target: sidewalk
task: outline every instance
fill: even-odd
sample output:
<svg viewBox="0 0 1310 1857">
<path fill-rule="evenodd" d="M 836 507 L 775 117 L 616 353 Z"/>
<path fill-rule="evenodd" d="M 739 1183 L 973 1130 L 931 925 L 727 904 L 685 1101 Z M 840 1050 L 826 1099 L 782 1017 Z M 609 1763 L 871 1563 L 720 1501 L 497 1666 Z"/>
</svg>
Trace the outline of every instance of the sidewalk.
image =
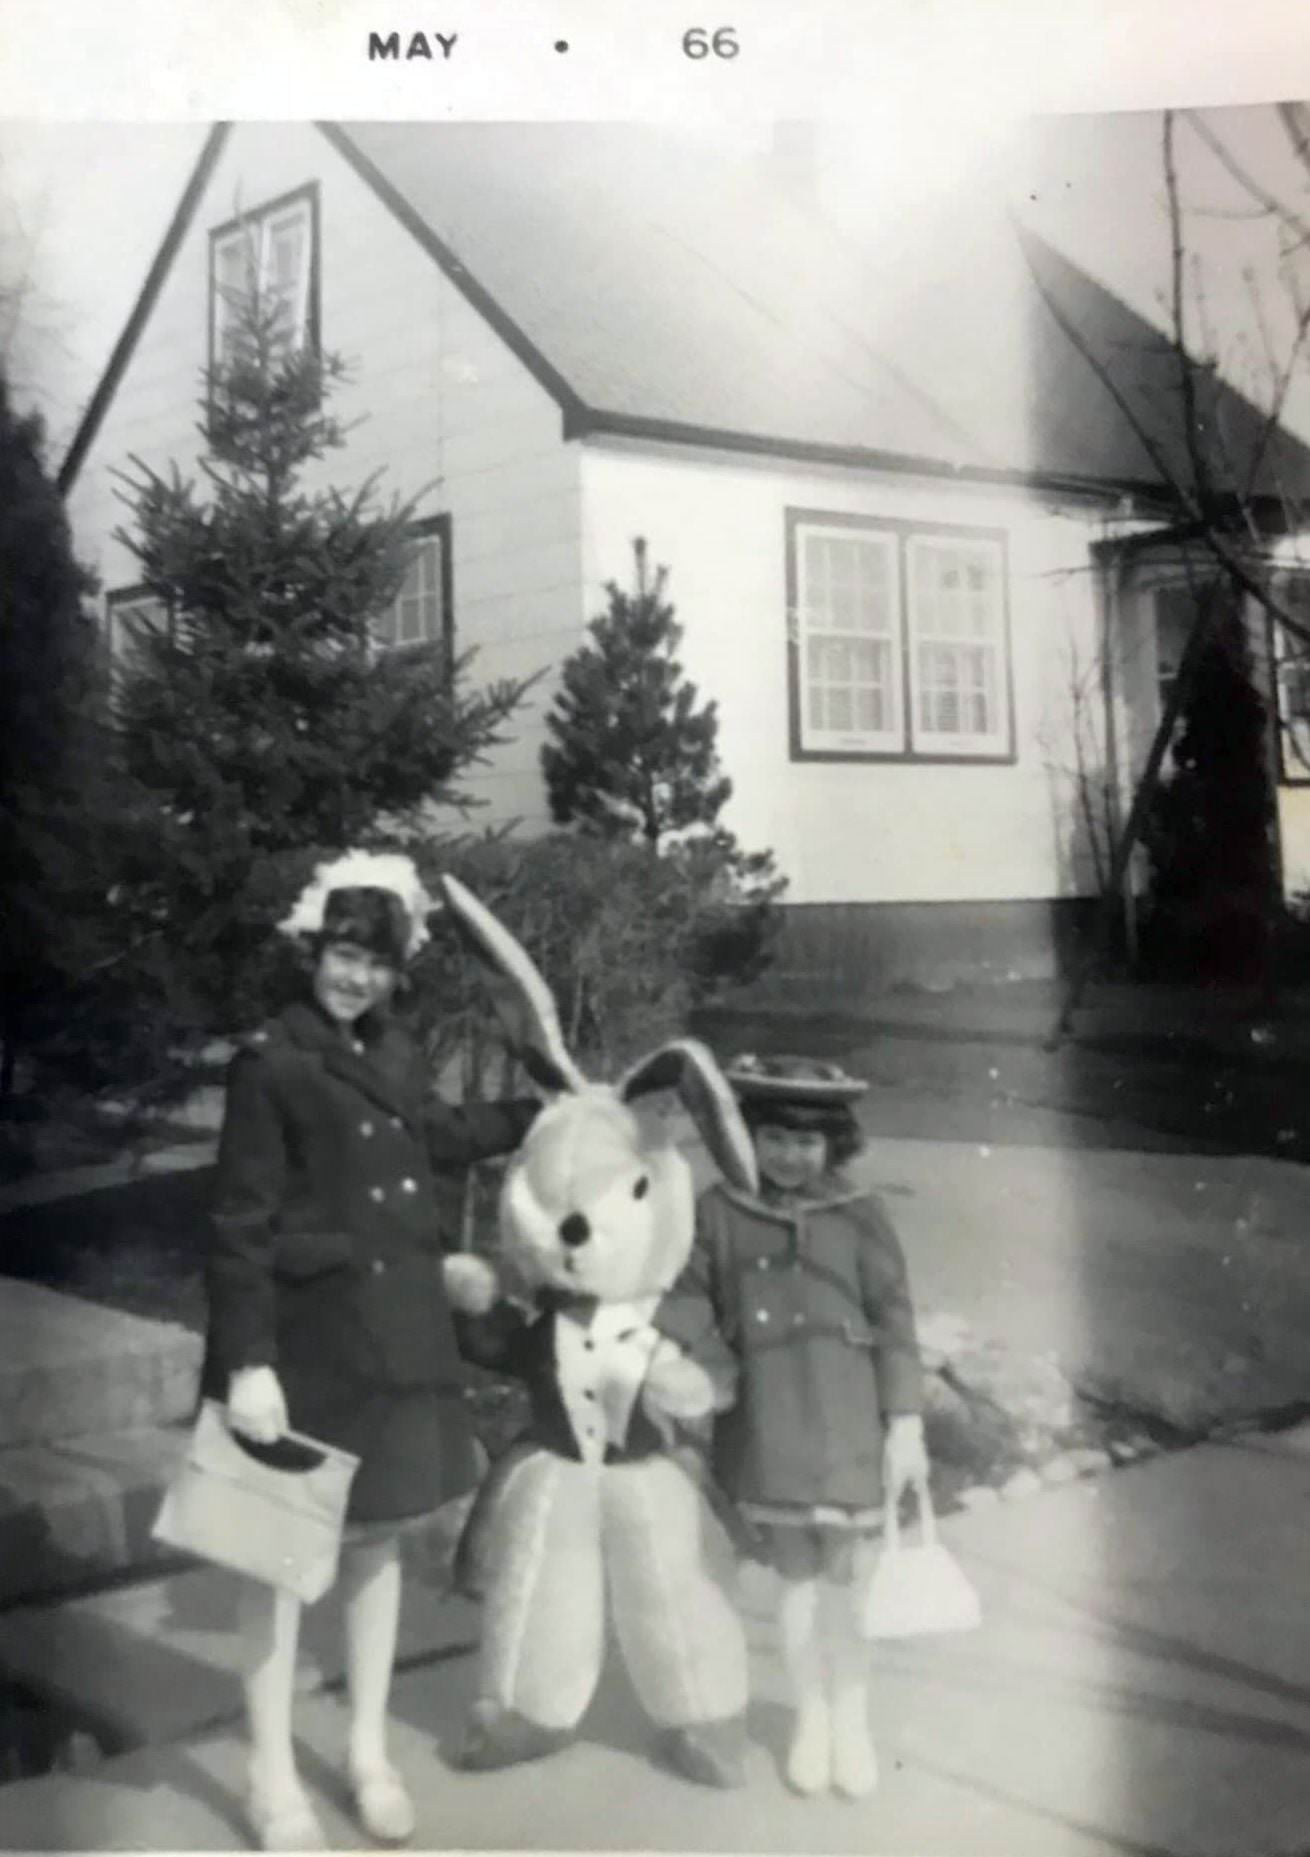
<svg viewBox="0 0 1310 1857">
<path fill-rule="evenodd" d="M 985 1626 L 970 1637 L 881 1648 L 876 1654 L 875 1717 L 884 1767 L 880 1793 L 862 1804 L 793 1799 L 777 1773 L 788 1717 L 764 1613 L 749 1614 L 756 1676 L 749 1783 L 739 1794 L 705 1792 L 661 1771 L 650 1760 L 650 1734 L 612 1666 L 578 1744 L 553 1760 L 485 1777 L 451 1773 L 436 1752 L 457 1731 L 471 1694 L 473 1662 L 453 1641 L 397 1679 L 395 1754 L 417 1795 L 420 1848 L 901 1853 L 941 1857 L 1282 1857 L 1310 1848 L 1310 1618 L 1301 1587 L 1310 1501 L 1310 1430 L 1249 1443 L 1202 1447 L 1016 1504 L 949 1518 L 942 1531 L 982 1591 Z M 231 1723 L 109 1760 L 91 1774 L 58 1776 L 0 1789 L 0 1847 L 7 1849 L 243 1849 L 241 1737 Z M 306 1773 L 335 1848 L 357 1848 L 339 1777 L 345 1710 L 336 1693 L 304 1697 L 299 1715 Z M 154 1656 L 168 1659 L 167 1633 L 145 1613 Z M 134 1667 L 126 1638 L 119 1663 L 127 1686 Z"/>
</svg>

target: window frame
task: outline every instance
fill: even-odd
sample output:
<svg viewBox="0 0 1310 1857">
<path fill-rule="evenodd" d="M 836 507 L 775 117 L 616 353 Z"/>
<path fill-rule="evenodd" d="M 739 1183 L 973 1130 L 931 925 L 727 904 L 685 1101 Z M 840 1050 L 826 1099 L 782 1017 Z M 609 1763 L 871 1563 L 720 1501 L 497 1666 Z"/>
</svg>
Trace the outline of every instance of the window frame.
<svg viewBox="0 0 1310 1857">
<path fill-rule="evenodd" d="M 406 531 L 406 542 L 417 543 L 436 537 L 440 542 L 437 588 L 439 607 L 439 627 L 436 637 L 408 641 L 383 639 L 375 635 L 375 649 L 381 653 L 420 653 L 436 650 L 441 652 L 447 676 L 453 672 L 455 653 L 454 581 L 452 540 L 453 526 L 450 511 L 441 513 L 413 522 Z M 398 592 L 391 608 L 398 607 L 402 595 Z"/>
<path fill-rule="evenodd" d="M 1268 645 L 1268 657 L 1274 702 L 1274 721 L 1277 737 L 1277 769 L 1278 785 L 1288 787 L 1310 787 L 1310 722 L 1306 724 L 1305 754 L 1299 756 L 1289 740 L 1293 726 L 1286 710 L 1284 672 L 1299 661 L 1310 674 L 1310 647 L 1306 647 L 1299 656 L 1288 651 L 1289 642 L 1284 629 L 1266 606 L 1265 615 Z M 1310 594 L 1310 570 L 1288 570 L 1278 576 L 1280 581 L 1300 580 Z"/>
<path fill-rule="evenodd" d="M 322 353 L 321 324 L 321 219 L 319 182 L 312 181 L 235 215 L 208 232 L 207 316 L 208 324 L 207 349 L 209 378 L 219 364 L 218 347 L 220 299 L 217 275 L 217 255 L 221 244 L 252 226 L 257 226 L 295 205 L 304 204 L 308 210 L 309 234 L 309 262 L 306 289 L 304 352 L 318 356 Z"/>
<path fill-rule="evenodd" d="M 125 659 L 120 648 L 123 631 L 120 615 L 123 610 L 150 604 L 159 608 L 170 636 L 175 626 L 175 614 L 170 606 L 142 582 L 107 590 L 105 595 L 104 662 L 105 672 L 105 688 L 111 704 L 121 695 L 125 680 L 131 673 L 130 663 Z"/>
<path fill-rule="evenodd" d="M 1007 766 L 1017 762 L 1008 533 L 998 527 L 871 516 L 849 512 L 789 507 L 785 510 L 785 578 L 789 735 L 789 758 L 794 762 L 834 763 L 856 762 L 965 766 Z M 897 640 L 900 686 L 897 696 L 901 725 L 899 747 L 834 747 L 811 745 L 812 738 L 804 723 L 805 685 L 802 660 L 801 554 L 805 533 L 817 530 L 854 531 L 889 537 L 894 551 Z M 957 749 L 943 747 L 935 733 L 919 729 L 914 706 L 920 689 L 913 657 L 916 639 L 911 608 L 911 542 L 917 539 L 927 543 L 939 538 L 983 545 L 995 554 L 999 576 L 1000 672 L 997 681 L 997 701 L 1002 710 L 1000 724 L 991 738 L 997 746 L 983 750 L 967 744 Z"/>
</svg>

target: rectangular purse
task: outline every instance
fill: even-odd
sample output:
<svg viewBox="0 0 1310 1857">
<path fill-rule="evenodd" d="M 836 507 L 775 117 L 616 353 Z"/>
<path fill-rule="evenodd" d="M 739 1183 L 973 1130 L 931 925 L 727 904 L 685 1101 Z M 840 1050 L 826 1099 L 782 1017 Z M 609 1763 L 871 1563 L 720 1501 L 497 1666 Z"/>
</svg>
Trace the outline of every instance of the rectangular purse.
<svg viewBox="0 0 1310 1857">
<path fill-rule="evenodd" d="M 916 1484 L 920 1539 L 917 1544 L 906 1542 L 894 1504 L 887 1505 L 885 1543 L 866 1590 L 861 1615 L 862 1635 L 875 1639 L 894 1639 L 971 1630 L 981 1623 L 980 1598 L 956 1561 L 938 1539 L 934 1510 L 927 1484 Z"/>
<path fill-rule="evenodd" d="M 347 1501 L 359 1459 L 308 1437 L 289 1432 L 270 1447 L 237 1438 L 229 1428 L 221 1405 L 205 1400 L 151 1532 L 158 1541 L 290 1593 L 307 1604 L 321 1598 L 335 1582 Z"/>
</svg>

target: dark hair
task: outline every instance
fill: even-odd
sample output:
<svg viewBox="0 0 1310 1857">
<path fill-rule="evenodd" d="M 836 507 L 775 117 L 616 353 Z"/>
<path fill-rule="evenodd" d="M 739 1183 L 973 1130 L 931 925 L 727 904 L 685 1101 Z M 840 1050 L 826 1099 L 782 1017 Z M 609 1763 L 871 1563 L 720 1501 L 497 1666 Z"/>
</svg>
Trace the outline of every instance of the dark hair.
<svg viewBox="0 0 1310 1857">
<path fill-rule="evenodd" d="M 398 969 L 405 964 L 409 939 L 409 922 L 404 906 L 399 897 L 389 890 L 371 886 L 352 886 L 331 890 L 325 901 L 322 928 L 314 939 L 315 953 L 321 953 L 324 947 L 335 943 L 348 942 L 358 945 Z"/>
<path fill-rule="evenodd" d="M 753 1137 L 761 1128 L 770 1127 L 822 1134 L 827 1143 L 829 1168 L 840 1169 L 859 1152 L 864 1144 L 864 1135 L 849 1105 L 842 1103 L 815 1104 L 755 1098 L 742 1101 L 740 1106 L 743 1119 Z"/>
</svg>

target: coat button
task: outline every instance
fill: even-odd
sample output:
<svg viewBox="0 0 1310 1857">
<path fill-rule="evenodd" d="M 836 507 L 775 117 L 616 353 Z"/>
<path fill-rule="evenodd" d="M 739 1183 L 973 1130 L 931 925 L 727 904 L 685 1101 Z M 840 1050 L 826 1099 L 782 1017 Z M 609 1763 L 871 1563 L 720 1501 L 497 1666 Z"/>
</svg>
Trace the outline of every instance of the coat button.
<svg viewBox="0 0 1310 1857">
<path fill-rule="evenodd" d="M 401 1118 L 394 1116 L 390 1118 L 390 1125 L 393 1130 L 400 1130 L 403 1126 Z"/>
<path fill-rule="evenodd" d="M 360 1135 L 365 1138 L 370 1138 L 374 1133 L 374 1124 L 368 1120 L 360 1122 L 359 1129 Z"/>
<path fill-rule="evenodd" d="M 793 1326 L 798 1328 L 804 1326 L 805 1318 L 802 1313 L 798 1312 L 793 1316 Z"/>
<path fill-rule="evenodd" d="M 385 1190 L 380 1186 L 375 1186 L 370 1189 L 370 1199 L 375 1203 L 381 1203 L 385 1198 Z"/>
<path fill-rule="evenodd" d="M 384 1260 L 376 1257 L 372 1262 L 371 1268 L 374 1275 L 379 1275 L 384 1274 L 386 1269 L 386 1265 Z"/>
<path fill-rule="evenodd" d="M 401 1181 L 401 1190 L 407 1194 L 415 1194 L 418 1190 L 417 1181 L 411 1177 L 407 1177 Z"/>
<path fill-rule="evenodd" d="M 767 1310 L 758 1310 L 756 1313 L 756 1319 L 759 1324 L 767 1324 L 770 1318 Z"/>
<path fill-rule="evenodd" d="M 758 1264 L 758 1268 L 762 1271 L 768 1271 L 770 1268 L 770 1260 L 767 1258 L 761 1258 Z"/>
</svg>

